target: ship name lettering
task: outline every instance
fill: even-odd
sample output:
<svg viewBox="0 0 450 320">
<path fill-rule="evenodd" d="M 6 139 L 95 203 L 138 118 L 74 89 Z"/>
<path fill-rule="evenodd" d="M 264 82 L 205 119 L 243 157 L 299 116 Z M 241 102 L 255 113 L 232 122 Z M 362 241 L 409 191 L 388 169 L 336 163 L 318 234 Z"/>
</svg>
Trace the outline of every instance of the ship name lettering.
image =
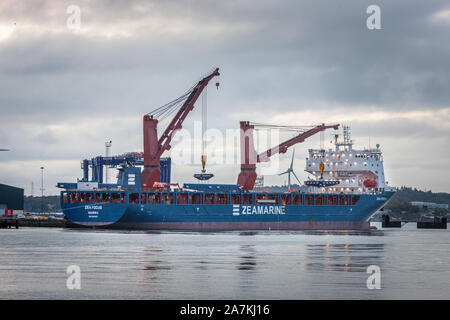
<svg viewBox="0 0 450 320">
<path fill-rule="evenodd" d="M 85 208 L 85 210 L 102 210 L 102 206 L 100 204 L 99 206 L 97 205 L 98 206 L 94 205 L 86 205 Z"/>
<path fill-rule="evenodd" d="M 242 210 L 241 214 L 244 215 L 280 215 L 285 214 L 285 206 L 268 206 L 264 205 L 258 206 L 254 206 L 248 205 L 250 206 L 242 206 Z"/>
</svg>

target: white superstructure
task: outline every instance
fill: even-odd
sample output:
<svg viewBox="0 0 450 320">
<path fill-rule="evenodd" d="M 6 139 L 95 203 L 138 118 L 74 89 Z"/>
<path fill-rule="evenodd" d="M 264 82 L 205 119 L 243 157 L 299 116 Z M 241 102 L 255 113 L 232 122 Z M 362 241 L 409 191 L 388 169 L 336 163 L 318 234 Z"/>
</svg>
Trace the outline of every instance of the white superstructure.
<svg viewBox="0 0 450 320">
<path fill-rule="evenodd" d="M 306 160 L 306 167 L 305 171 L 312 175 L 311 180 L 336 181 L 338 184 L 326 188 L 325 192 L 364 193 L 377 193 L 389 188 L 385 180 L 382 153 L 378 144 L 375 149 L 369 149 L 359 150 L 353 149 L 353 142 L 350 138 L 350 128 L 347 126 L 343 126 L 343 141 L 338 141 L 339 136 L 335 134 L 335 149 L 323 150 L 325 149 L 309 149 L 309 156 Z M 323 163 L 323 175 L 320 169 L 321 163 Z M 320 188 L 324 192 L 325 188 Z"/>
</svg>

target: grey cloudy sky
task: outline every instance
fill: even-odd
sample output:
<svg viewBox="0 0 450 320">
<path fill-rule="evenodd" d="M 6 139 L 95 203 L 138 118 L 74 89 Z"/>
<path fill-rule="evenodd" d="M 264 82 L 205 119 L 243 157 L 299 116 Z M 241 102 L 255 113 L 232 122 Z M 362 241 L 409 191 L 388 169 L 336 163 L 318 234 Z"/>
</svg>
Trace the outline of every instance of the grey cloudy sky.
<svg viewBox="0 0 450 320">
<path fill-rule="evenodd" d="M 220 90 L 210 87 L 208 91 L 208 126 L 222 130 L 238 128 L 238 120 L 252 120 L 258 122 L 292 124 L 342 123 L 350 125 L 357 148 L 380 143 L 384 153 L 386 177 L 392 186 L 404 185 L 449 192 L 450 124 L 450 6 L 447 0 L 416 1 L 406 0 L 286 1 L 250 0 L 216 1 L 121 1 L 117 0 L 85 1 L 4 0 L 0 4 L 0 148 L 10 148 L 10 152 L 0 152 L 0 182 L 23 187 L 28 195 L 33 180 L 37 194 L 40 181 L 40 165 L 45 167 L 45 187 L 48 193 L 57 193 L 56 181 L 72 181 L 81 176 L 80 160 L 104 153 L 104 140 L 113 139 L 113 154 L 142 150 L 142 132 L 141 115 L 179 96 L 204 74 L 216 66 L 221 67 Z M 216 174 L 215 182 L 235 183 L 239 165 L 217 165 L 208 167 Z M 302 173 L 308 148 L 319 147 L 319 135 L 296 147 L 296 173 Z M 367 30 L 367 7 L 373 3 L 381 7 L 381 30 Z M 78 5 L 81 10 L 81 30 L 69 30 L 66 25 L 68 5 Z M 192 181 L 192 173 L 199 170 L 199 165 L 181 165 L 173 168 L 173 181 Z M 193 121 L 200 119 L 200 107 L 186 120 L 186 127 L 191 130 Z M 283 183 L 285 179 L 274 175 L 265 177 L 268 184 Z M 280 171 L 288 166 L 290 154 L 281 157 Z M 177 144 L 173 152 L 183 147 Z"/>
</svg>

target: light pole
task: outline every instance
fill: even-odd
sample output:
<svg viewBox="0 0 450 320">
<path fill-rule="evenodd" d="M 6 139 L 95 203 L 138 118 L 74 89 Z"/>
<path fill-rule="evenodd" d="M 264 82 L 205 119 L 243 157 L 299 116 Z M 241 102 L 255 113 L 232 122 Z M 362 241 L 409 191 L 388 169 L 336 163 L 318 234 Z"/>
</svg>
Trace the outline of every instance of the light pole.
<svg viewBox="0 0 450 320">
<path fill-rule="evenodd" d="M 105 143 L 105 155 L 107 159 L 109 156 L 109 151 L 112 145 L 112 141 L 111 140 L 106 142 Z M 108 166 L 105 166 L 105 183 L 108 183 Z"/>
<path fill-rule="evenodd" d="M 43 213 L 43 207 L 44 209 L 43 200 L 44 192 L 43 181 L 43 177 L 44 167 L 40 167 L 41 171 L 41 213 Z"/>
</svg>

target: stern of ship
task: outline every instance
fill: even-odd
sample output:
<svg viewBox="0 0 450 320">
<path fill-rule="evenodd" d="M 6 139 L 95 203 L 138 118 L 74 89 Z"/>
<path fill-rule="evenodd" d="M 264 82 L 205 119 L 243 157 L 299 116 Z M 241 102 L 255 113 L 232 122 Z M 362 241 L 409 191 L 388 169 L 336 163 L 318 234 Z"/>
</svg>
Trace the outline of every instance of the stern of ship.
<svg viewBox="0 0 450 320">
<path fill-rule="evenodd" d="M 62 210 L 66 218 L 73 223 L 83 226 L 90 227 L 102 227 L 112 225 L 122 218 L 126 210 L 127 205 L 123 203 L 94 203 L 90 204 L 74 203 L 72 204 L 62 204 Z"/>
</svg>

